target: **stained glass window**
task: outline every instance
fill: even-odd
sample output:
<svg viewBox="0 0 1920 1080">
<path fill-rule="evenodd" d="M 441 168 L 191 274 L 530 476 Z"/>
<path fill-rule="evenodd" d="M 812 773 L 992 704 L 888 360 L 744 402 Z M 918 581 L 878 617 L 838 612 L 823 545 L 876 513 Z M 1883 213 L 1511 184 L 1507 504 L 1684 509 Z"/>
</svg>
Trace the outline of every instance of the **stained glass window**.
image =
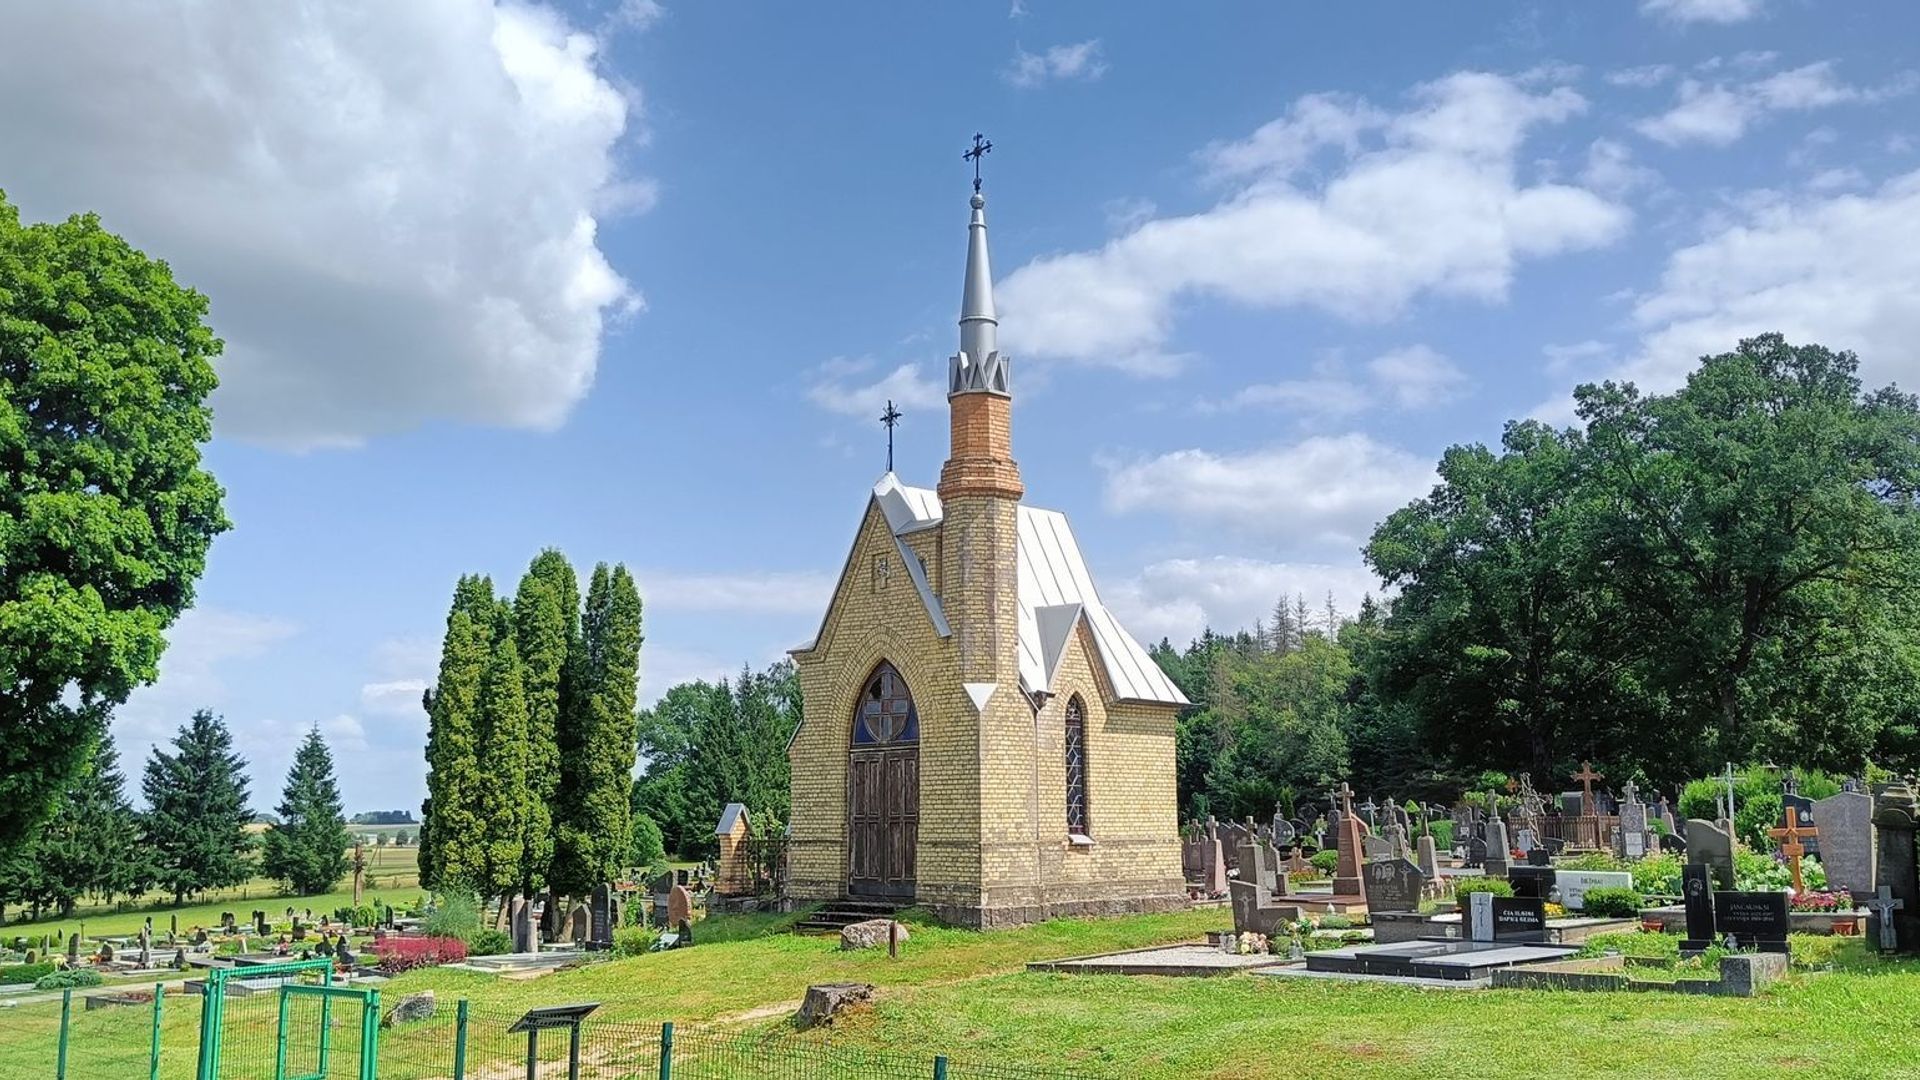
<svg viewBox="0 0 1920 1080">
<path fill-rule="evenodd" d="M 1067 704 L 1065 723 L 1065 759 L 1067 824 L 1070 835 L 1089 836 L 1086 789 L 1085 721 L 1083 702 L 1076 694 Z"/>
<path fill-rule="evenodd" d="M 891 664 L 882 662 L 876 669 L 860 697 L 853 735 L 854 745 L 877 745 L 918 741 L 917 712 L 906 684 Z"/>
</svg>

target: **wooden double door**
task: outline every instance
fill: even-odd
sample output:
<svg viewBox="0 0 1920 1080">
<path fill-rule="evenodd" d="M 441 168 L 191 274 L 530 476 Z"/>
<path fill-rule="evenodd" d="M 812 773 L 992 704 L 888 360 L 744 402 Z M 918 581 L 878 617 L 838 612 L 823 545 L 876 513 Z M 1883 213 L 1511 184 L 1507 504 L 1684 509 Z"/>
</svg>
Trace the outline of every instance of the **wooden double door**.
<svg viewBox="0 0 1920 1080">
<path fill-rule="evenodd" d="M 855 707 L 849 753 L 848 814 L 849 861 L 848 890 L 851 896 L 910 901 L 915 893 L 917 836 L 919 809 L 919 718 L 907 685 L 890 663 L 878 664 Z"/>
</svg>

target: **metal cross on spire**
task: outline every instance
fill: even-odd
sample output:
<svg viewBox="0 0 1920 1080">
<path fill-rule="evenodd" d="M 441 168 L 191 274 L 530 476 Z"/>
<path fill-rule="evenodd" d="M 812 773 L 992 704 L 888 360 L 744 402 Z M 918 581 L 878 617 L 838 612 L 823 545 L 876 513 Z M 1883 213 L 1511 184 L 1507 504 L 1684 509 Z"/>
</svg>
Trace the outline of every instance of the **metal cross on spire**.
<svg viewBox="0 0 1920 1080">
<path fill-rule="evenodd" d="M 887 472 L 894 472 L 894 431 L 902 416 L 893 403 L 889 398 L 883 415 L 879 418 L 887 430 Z"/>
<path fill-rule="evenodd" d="M 972 161 L 974 169 L 973 187 L 976 193 L 980 192 L 982 186 L 981 167 L 981 159 L 992 150 L 992 143 L 980 133 L 975 134 L 972 148 L 963 154 L 963 159 Z"/>
</svg>

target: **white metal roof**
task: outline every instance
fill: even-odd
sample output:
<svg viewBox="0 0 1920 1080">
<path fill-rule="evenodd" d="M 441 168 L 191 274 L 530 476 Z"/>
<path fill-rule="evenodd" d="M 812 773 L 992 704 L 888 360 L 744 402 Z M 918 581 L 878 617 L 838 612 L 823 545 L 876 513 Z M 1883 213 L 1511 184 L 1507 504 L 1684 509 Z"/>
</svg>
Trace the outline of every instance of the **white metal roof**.
<svg viewBox="0 0 1920 1080">
<path fill-rule="evenodd" d="M 1052 692 L 1053 680 L 1070 635 L 1084 616 L 1109 680 L 1119 699 L 1185 705 L 1189 701 L 1101 602 L 1066 517 L 1062 513 L 1021 505 L 1017 515 L 1017 567 L 1021 682 L 1029 692 Z M 905 486 L 890 472 L 875 485 L 874 494 L 897 538 L 938 524 L 942 519 L 942 506 L 935 490 Z M 904 558 L 915 584 L 944 637 L 948 624 L 915 559 Z"/>
</svg>

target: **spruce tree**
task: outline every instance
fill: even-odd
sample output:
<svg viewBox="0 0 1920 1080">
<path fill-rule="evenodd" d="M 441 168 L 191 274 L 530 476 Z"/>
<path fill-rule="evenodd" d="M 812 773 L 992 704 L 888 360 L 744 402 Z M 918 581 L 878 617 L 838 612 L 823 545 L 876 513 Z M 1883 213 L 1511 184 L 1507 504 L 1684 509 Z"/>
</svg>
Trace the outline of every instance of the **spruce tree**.
<svg viewBox="0 0 1920 1080">
<path fill-rule="evenodd" d="M 561 779 L 559 733 L 568 658 L 579 646 L 579 601 L 577 581 L 572 567 L 558 550 L 548 549 L 538 554 L 521 580 L 514 602 L 514 637 L 523 670 L 528 719 L 527 804 L 526 844 L 522 854 L 521 890 L 530 895 L 547 880 L 554 855 L 554 806 Z"/>
<path fill-rule="evenodd" d="M 328 892 L 347 873 L 349 837 L 345 825 L 331 755 L 317 727 L 311 728 L 296 754 L 276 813 L 281 821 L 266 834 L 262 867 L 264 874 L 280 881 L 294 894 L 310 895 Z"/>
<path fill-rule="evenodd" d="M 564 893 L 583 894 L 618 873 L 628 851 L 631 832 L 631 781 L 636 751 L 636 701 L 639 651 L 642 641 L 642 604 L 633 580 L 624 566 L 607 567 L 604 563 L 595 567 L 587 595 L 579 648 L 569 662 L 570 691 L 561 729 L 562 776 L 553 886 Z"/>
<path fill-rule="evenodd" d="M 438 889 L 462 888 L 478 880 L 484 867 L 480 849 L 478 716 L 481 688 L 491 655 L 496 606 L 489 578 L 468 574 L 458 581 L 449 615 L 437 681 L 424 701 L 429 715 L 427 799 L 423 806 L 423 840 L 420 865 L 423 886 Z"/>
<path fill-rule="evenodd" d="M 251 875 L 250 844 L 245 829 L 250 819 L 243 759 L 233 752 L 231 734 L 222 720 L 201 709 L 173 740 L 173 754 L 155 747 L 147 764 L 142 785 L 147 804 L 146 833 L 158 860 L 156 879 L 181 905 L 188 895 L 245 883 Z"/>
<path fill-rule="evenodd" d="M 478 776 L 481 874 L 471 880 L 486 894 L 507 893 L 523 881 L 522 861 L 527 842 L 530 796 L 527 783 L 529 754 L 528 715 L 522 666 L 514 640 L 511 607 L 502 601 L 496 612 L 494 640 L 480 695 L 478 736 L 480 749 Z"/>
<path fill-rule="evenodd" d="M 34 848 L 49 894 L 43 897 L 56 905 L 63 915 L 70 914 L 79 895 L 90 893 L 110 902 L 117 896 L 143 891 L 153 883 L 153 869 L 147 849 L 141 843 L 139 822 L 126 797 L 116 748 L 110 735 L 103 736 L 88 767 L 65 794 L 52 822 L 42 831 Z"/>
</svg>

